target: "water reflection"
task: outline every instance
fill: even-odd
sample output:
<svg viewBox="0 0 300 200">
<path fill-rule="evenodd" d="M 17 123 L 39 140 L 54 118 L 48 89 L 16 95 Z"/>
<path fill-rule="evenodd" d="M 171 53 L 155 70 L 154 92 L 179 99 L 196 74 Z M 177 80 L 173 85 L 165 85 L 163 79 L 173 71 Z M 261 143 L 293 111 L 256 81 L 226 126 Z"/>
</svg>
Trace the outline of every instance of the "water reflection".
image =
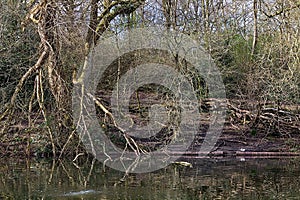
<svg viewBox="0 0 300 200">
<path fill-rule="evenodd" d="M 171 165 L 164 169 L 152 173 L 142 174 L 130 174 L 124 178 L 124 173 L 108 168 L 104 168 L 101 163 L 91 159 L 80 159 L 76 163 L 66 160 L 59 162 L 43 160 L 30 161 L 2 160 L 0 166 L 0 198 L 7 199 L 250 199 L 297 199 L 300 195 L 300 185 L 299 181 L 300 171 L 299 160 L 295 159 L 263 159 L 247 160 L 243 162 L 233 159 L 228 160 L 224 159 L 181 159 L 193 163 L 193 168 L 176 165 Z"/>
</svg>

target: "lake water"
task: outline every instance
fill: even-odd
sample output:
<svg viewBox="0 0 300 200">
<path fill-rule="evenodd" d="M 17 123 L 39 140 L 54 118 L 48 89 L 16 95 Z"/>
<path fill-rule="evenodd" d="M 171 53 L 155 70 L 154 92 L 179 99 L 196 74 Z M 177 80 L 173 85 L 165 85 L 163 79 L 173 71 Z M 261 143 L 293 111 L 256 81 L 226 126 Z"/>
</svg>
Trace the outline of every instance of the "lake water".
<svg viewBox="0 0 300 200">
<path fill-rule="evenodd" d="M 300 166 L 299 159 L 238 159 L 234 158 L 202 159 L 183 158 L 180 160 L 192 163 L 193 168 L 173 164 L 163 169 L 151 173 L 139 174 L 130 174 L 124 178 L 124 173 L 103 166 L 102 163 L 92 159 L 81 158 L 81 160 L 74 163 L 68 160 L 64 160 L 60 162 L 50 160 L 20 161 L 13 159 L 2 159 L 0 162 L 0 199 L 160 199 L 247 199 L 251 200 L 260 199 L 300 199 Z"/>
</svg>

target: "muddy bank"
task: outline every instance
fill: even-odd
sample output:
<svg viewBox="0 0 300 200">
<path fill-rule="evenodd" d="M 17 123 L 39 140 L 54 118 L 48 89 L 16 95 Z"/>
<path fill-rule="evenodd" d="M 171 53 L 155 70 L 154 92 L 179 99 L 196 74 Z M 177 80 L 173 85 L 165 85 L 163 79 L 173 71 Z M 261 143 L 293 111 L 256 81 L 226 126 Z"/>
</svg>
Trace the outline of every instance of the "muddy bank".
<svg viewBox="0 0 300 200">
<path fill-rule="evenodd" d="M 298 107 L 292 111 L 290 106 L 286 106 L 279 109 L 275 112 L 271 104 L 262 106 L 257 102 L 249 102 L 231 101 L 227 100 L 222 102 L 221 106 L 225 106 L 227 110 L 226 120 L 221 134 L 210 155 L 211 156 L 298 156 L 300 152 L 300 120 Z M 1 137 L 0 146 L 0 157 L 14 156 L 19 157 L 53 157 L 52 144 L 51 144 L 45 127 L 38 124 L 33 128 L 26 127 L 27 122 L 23 121 L 17 125 L 12 126 L 7 129 L 7 133 Z M 209 111 L 218 102 L 220 107 L 220 100 L 206 99 L 200 102 L 201 120 L 199 130 L 196 134 L 193 142 L 187 152 L 177 152 L 177 153 L 195 156 L 199 154 L 200 148 L 204 140 L 211 121 Z M 149 121 L 149 109 L 151 105 L 159 103 L 162 97 L 154 94 L 149 95 L 141 92 L 140 94 L 131 100 L 130 109 L 132 119 L 135 124 L 144 125 Z M 98 109 L 99 122 L 109 135 L 113 135 L 114 142 L 124 145 L 124 136 L 118 128 L 112 122 L 107 115 Z M 64 149 L 64 156 L 69 156 L 73 157 L 81 153 L 85 153 L 84 148 L 74 133 L 73 140 L 68 147 Z M 143 146 L 154 146 L 169 140 L 173 133 L 169 132 L 163 131 L 153 140 L 137 141 L 137 144 Z M 101 102 L 110 112 L 109 103 L 109 96 L 102 95 Z M 57 146 L 56 153 L 58 157 L 64 146 Z M 156 148 L 146 148 L 146 151 L 152 151 Z M 278 117 L 269 118 L 277 113 Z M 284 119 L 284 123 L 280 122 Z"/>
<path fill-rule="evenodd" d="M 222 157 L 231 156 L 275 156 L 279 157 L 284 156 L 300 156 L 300 137 L 296 134 L 289 137 L 259 136 L 254 136 L 250 133 L 238 132 L 232 126 L 226 125 L 224 128 L 222 133 L 209 156 L 213 157 L 216 156 L 224 156 Z M 51 144 L 44 138 L 38 141 L 35 141 L 31 138 L 39 138 L 39 133 L 35 132 L 30 134 L 31 139 L 29 140 L 27 135 L 22 134 L 18 134 L 18 136 L 12 137 L 0 142 L 0 157 L 53 157 Z M 187 152 L 178 151 L 173 154 L 183 154 L 187 156 L 201 156 L 200 150 L 205 134 L 198 134 Z M 68 156 L 75 156 L 78 151 L 64 153 Z M 85 148 L 80 148 L 83 153 Z"/>
</svg>

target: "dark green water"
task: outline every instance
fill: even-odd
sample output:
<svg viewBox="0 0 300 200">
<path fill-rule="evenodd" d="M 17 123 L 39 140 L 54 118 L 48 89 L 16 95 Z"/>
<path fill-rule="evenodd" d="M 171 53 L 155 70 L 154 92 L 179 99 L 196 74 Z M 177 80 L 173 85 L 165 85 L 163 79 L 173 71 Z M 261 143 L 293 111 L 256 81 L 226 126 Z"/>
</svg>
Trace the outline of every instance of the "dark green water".
<svg viewBox="0 0 300 200">
<path fill-rule="evenodd" d="M 42 160 L 28 162 L 9 159 L 0 161 L 0 199 L 247 199 L 251 200 L 260 199 L 300 199 L 300 164 L 298 159 L 250 159 L 243 161 L 236 159 L 187 159 L 181 159 L 193 163 L 193 168 L 186 167 L 175 165 L 171 165 L 164 169 L 150 173 L 144 174 L 130 174 L 122 181 L 124 173 L 108 168 L 103 168 L 102 163 L 88 159 L 75 163 L 65 160 L 61 162 L 57 162 Z"/>
</svg>

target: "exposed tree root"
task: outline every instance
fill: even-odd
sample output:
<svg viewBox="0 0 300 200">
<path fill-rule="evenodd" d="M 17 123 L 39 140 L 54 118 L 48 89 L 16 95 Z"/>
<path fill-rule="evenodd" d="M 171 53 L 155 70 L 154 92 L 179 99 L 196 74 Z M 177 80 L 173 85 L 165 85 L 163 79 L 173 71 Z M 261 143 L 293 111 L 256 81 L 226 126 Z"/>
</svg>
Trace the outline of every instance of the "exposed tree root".
<svg viewBox="0 0 300 200">
<path fill-rule="evenodd" d="M 254 131 L 263 133 L 267 135 L 289 135 L 293 133 L 300 133 L 300 115 L 299 110 L 288 110 L 277 106 L 277 108 L 273 107 L 272 108 L 272 104 L 268 104 L 264 105 L 257 104 L 256 109 L 252 110 L 248 110 L 247 108 L 240 108 L 228 102 L 228 107 L 231 112 L 231 121 L 232 125 L 238 127 L 245 132 L 249 132 Z"/>
</svg>

